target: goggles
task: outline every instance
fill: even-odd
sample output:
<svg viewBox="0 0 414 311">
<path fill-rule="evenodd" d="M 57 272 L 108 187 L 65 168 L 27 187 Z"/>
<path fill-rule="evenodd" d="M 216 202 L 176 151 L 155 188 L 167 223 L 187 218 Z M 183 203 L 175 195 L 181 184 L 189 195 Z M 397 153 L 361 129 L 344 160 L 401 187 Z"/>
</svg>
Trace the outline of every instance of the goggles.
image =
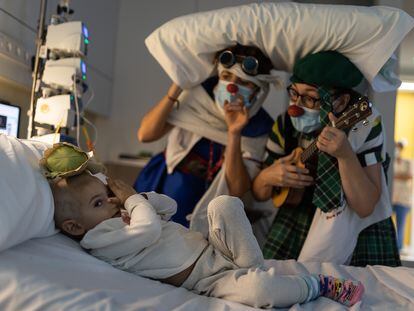
<svg viewBox="0 0 414 311">
<path fill-rule="evenodd" d="M 254 76 L 258 74 L 259 64 L 259 62 L 256 57 L 252 56 L 237 55 L 233 53 L 233 52 L 229 50 L 224 50 L 226 51 L 221 52 L 218 58 L 218 61 L 224 66 L 222 67 L 228 68 L 232 67 L 236 62 L 240 63 L 243 71 L 245 73 L 248 75 Z"/>
</svg>

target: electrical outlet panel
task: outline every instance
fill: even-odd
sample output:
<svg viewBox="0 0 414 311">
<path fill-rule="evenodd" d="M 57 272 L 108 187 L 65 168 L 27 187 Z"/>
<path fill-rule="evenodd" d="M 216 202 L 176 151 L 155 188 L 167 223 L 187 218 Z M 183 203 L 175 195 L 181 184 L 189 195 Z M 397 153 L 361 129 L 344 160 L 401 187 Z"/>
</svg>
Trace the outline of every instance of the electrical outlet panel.
<svg viewBox="0 0 414 311">
<path fill-rule="evenodd" d="M 31 64 L 32 52 L 26 49 L 24 45 L 16 40 L 1 32 L 0 33 L 0 77 L 7 80 L 29 89 L 32 84 L 32 75 Z"/>
<path fill-rule="evenodd" d="M 16 40 L 12 38 L 1 32 L 0 33 L 0 56 L 5 56 L 17 62 L 30 68 L 31 66 L 31 56 L 30 52 L 26 50 L 24 46 Z"/>
</svg>

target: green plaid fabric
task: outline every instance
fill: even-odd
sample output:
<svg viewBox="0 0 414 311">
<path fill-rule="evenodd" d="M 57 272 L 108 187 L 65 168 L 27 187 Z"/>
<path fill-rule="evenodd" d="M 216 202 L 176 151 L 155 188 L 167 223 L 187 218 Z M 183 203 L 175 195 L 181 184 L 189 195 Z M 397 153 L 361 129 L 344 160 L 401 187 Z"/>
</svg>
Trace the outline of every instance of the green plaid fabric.
<svg viewBox="0 0 414 311">
<path fill-rule="evenodd" d="M 316 208 L 304 203 L 295 208 L 283 206 L 278 213 L 269 233 L 263 251 L 264 259 L 279 259 L 277 260 L 297 259 L 303 246 L 315 212 Z M 364 229 L 359 235 L 357 244 L 354 250 L 350 264 L 352 266 L 380 265 L 396 267 L 401 265 L 396 239 L 395 229 L 391 217 Z"/>
<path fill-rule="evenodd" d="M 285 205 L 281 206 L 277 214 L 269 232 L 263 250 L 264 259 L 278 259 L 282 260 L 287 259 L 297 259 L 303 246 L 313 219 L 316 209 L 316 207 L 309 203 L 311 202 L 311 189 L 307 189 L 304 198 L 299 206 L 294 207 Z"/>
<path fill-rule="evenodd" d="M 297 207 L 292 207 L 282 206 L 276 217 L 267 237 L 263 250 L 264 259 L 275 259 L 282 260 L 293 259 L 297 260 L 306 238 L 317 207 L 307 204 L 308 200 L 303 200 L 301 205 Z M 395 229 L 391 217 L 364 229 L 359 235 L 357 244 L 354 250 L 350 264 L 352 266 L 380 265 L 396 267 L 401 265 L 396 239 Z"/>
<path fill-rule="evenodd" d="M 324 212 L 327 212 L 339 207 L 341 202 L 341 193 L 342 191 L 337 159 L 323 152 L 320 152 L 318 158 L 317 175 L 315 181 L 315 190 L 312 203 Z M 324 127 L 330 123 L 328 113 L 332 111 L 330 100 L 331 95 L 323 88 L 319 88 L 318 91 L 321 98 L 321 104 L 320 115 L 321 123 Z"/>
<path fill-rule="evenodd" d="M 397 246 L 395 228 L 391 218 L 391 217 L 380 222 L 376 223 L 365 229 L 359 234 L 358 241 L 352 257 L 350 265 L 355 266 L 378 265 L 393 266 L 391 267 L 401 266 L 401 263 Z"/>
</svg>

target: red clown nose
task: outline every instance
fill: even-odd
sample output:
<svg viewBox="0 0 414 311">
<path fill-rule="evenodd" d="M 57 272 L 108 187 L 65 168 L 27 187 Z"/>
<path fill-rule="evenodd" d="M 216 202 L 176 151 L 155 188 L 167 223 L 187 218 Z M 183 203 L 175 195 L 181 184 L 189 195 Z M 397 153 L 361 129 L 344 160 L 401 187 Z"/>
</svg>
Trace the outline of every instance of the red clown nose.
<svg viewBox="0 0 414 311">
<path fill-rule="evenodd" d="M 298 117 L 304 114 L 304 109 L 299 106 L 295 105 L 290 105 L 287 111 L 288 115 L 292 117 Z"/>
<path fill-rule="evenodd" d="M 229 93 L 234 94 L 238 92 L 238 86 L 234 84 L 230 83 L 232 84 L 228 84 L 226 88 Z"/>
</svg>

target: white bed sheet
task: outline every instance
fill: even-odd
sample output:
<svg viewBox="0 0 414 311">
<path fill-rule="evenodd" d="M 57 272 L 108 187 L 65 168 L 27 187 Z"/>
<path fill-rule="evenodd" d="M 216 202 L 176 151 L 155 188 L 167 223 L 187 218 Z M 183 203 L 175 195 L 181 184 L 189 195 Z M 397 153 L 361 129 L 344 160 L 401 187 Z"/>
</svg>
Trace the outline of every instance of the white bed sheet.
<svg viewBox="0 0 414 311">
<path fill-rule="evenodd" d="M 196 295 L 182 288 L 178 288 L 136 276 L 116 269 L 84 252 L 77 243 L 58 233 L 52 237 L 31 240 L 0 253 L 0 310 L 145 310 L 255 310 L 244 305 L 213 298 Z M 337 276 L 350 277 L 364 281 L 367 291 L 362 303 L 355 305 L 351 310 L 414 310 L 414 269 L 401 267 L 393 268 L 378 266 L 363 268 L 348 267 L 329 264 L 309 263 L 303 264 L 292 261 L 268 261 L 268 264 L 274 266 L 281 274 L 316 273 L 325 273 Z M 290 310 L 346 310 L 343 306 L 324 298 L 320 298 L 316 301 L 303 305 L 295 305 Z"/>
</svg>

